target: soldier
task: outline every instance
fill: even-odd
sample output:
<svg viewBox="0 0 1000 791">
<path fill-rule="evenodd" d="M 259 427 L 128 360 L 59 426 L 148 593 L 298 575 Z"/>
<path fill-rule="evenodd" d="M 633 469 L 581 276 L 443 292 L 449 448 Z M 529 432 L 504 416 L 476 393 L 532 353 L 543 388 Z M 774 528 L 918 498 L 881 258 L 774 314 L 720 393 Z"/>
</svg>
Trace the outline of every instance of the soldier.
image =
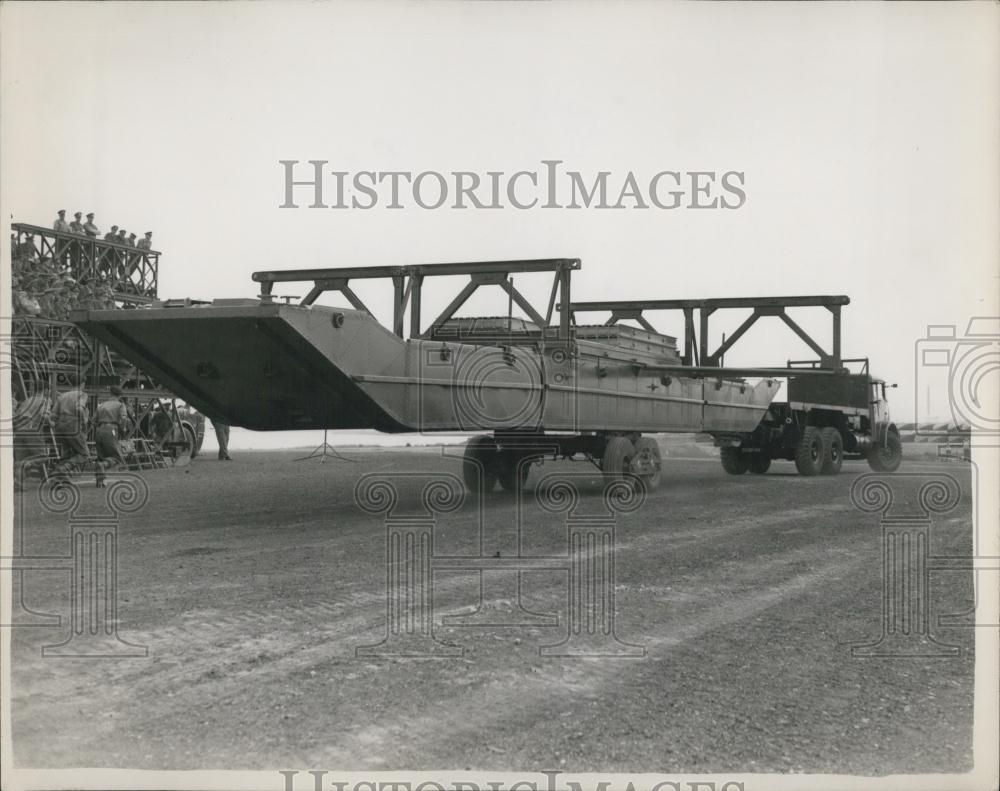
<svg viewBox="0 0 1000 791">
<path fill-rule="evenodd" d="M 216 436 L 219 448 L 218 453 L 218 460 L 232 460 L 228 451 L 228 447 L 230 428 L 228 424 L 213 420 L 212 423 Z"/>
<path fill-rule="evenodd" d="M 104 241 L 117 242 L 118 240 L 118 232 L 119 228 L 117 225 L 113 225 L 108 233 L 104 237 Z"/>
<path fill-rule="evenodd" d="M 67 266 L 67 260 L 66 249 L 70 244 L 67 240 L 59 239 L 55 239 L 56 258 L 62 266 Z M 66 209 L 61 209 L 57 211 L 58 216 L 53 225 L 53 230 L 62 233 L 71 233 L 70 225 L 65 219 Z"/>
<path fill-rule="evenodd" d="M 117 239 L 115 241 L 120 244 L 127 244 L 126 229 L 123 228 L 119 230 Z"/>
<path fill-rule="evenodd" d="M 34 241 L 33 233 L 26 233 L 24 241 L 17 244 L 14 253 L 14 257 L 18 258 L 22 258 L 26 260 L 34 260 L 36 256 L 36 251 Z"/>
<path fill-rule="evenodd" d="M 86 235 L 85 227 L 81 221 L 82 215 L 81 211 L 74 214 L 74 221 L 69 224 L 69 229 L 71 233 L 82 235 Z"/>
<path fill-rule="evenodd" d="M 138 241 L 137 248 L 145 250 L 151 250 L 151 238 L 153 232 L 147 231 L 145 234 L 145 238 Z"/>
<path fill-rule="evenodd" d="M 57 212 L 58 216 L 53 225 L 53 230 L 64 233 L 70 233 L 70 226 L 68 222 L 66 222 L 65 217 L 66 209 L 61 209 Z"/>
<path fill-rule="evenodd" d="M 64 475 L 69 468 L 90 461 L 90 455 L 87 443 L 87 426 L 89 419 L 89 413 L 87 405 L 87 395 L 80 382 L 80 377 L 76 374 L 68 374 L 71 389 L 58 396 L 52 414 L 52 422 L 61 457 L 53 470 L 56 474 Z"/>
<path fill-rule="evenodd" d="M 97 409 L 96 420 L 97 427 L 95 435 L 97 460 L 95 469 L 96 473 L 96 485 L 99 489 L 105 486 L 105 471 L 126 463 L 121 451 L 119 443 L 120 437 L 127 431 L 129 419 L 127 407 L 120 399 L 124 391 L 118 386 L 110 386 L 111 398 L 100 403 Z"/>
<path fill-rule="evenodd" d="M 16 492 L 23 488 L 23 481 L 26 468 L 33 459 L 47 455 L 48 444 L 44 435 L 51 428 L 51 400 L 46 392 L 28 396 L 17 405 L 13 415 L 14 443 L 13 453 L 14 457 L 14 487 Z"/>
<path fill-rule="evenodd" d="M 135 233 L 130 233 L 127 242 L 129 246 L 136 247 L 136 238 L 137 238 Z"/>
<path fill-rule="evenodd" d="M 87 214 L 87 223 L 83 226 L 86 236 L 93 238 L 97 238 L 99 234 L 99 230 L 94 221 L 95 216 L 92 212 Z"/>
</svg>

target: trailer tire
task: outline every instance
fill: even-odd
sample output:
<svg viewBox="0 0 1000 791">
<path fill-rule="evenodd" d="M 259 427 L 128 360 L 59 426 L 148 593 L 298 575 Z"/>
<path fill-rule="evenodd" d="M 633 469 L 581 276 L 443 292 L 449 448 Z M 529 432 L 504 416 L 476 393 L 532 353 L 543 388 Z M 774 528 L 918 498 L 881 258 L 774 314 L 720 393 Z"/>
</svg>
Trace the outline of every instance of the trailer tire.
<svg viewBox="0 0 1000 791">
<path fill-rule="evenodd" d="M 872 447 L 867 456 L 868 463 L 871 469 L 878 472 L 895 472 L 900 465 L 902 457 L 902 448 L 900 439 L 897 433 L 891 431 L 886 434 L 886 440 L 884 444 L 880 443 Z"/>
<path fill-rule="evenodd" d="M 497 482 L 498 475 L 496 454 L 497 449 L 496 442 L 490 436 L 478 436 L 471 438 L 466 447 L 463 460 L 463 479 L 467 489 L 474 494 L 483 493 L 487 494 L 493 491 Z"/>
<path fill-rule="evenodd" d="M 742 452 L 740 448 L 722 448 L 720 451 L 720 457 L 723 469 L 730 475 L 743 475 L 749 468 L 749 459 Z"/>
<path fill-rule="evenodd" d="M 824 454 L 821 472 L 826 475 L 835 475 L 839 473 L 843 462 L 843 440 L 839 430 L 833 427 L 827 427 L 822 429 L 822 435 L 824 447 Z"/>
<path fill-rule="evenodd" d="M 652 437 L 640 437 L 635 444 L 635 454 L 638 460 L 645 465 L 653 466 L 656 470 L 646 473 L 639 473 L 638 477 L 646 491 L 655 490 L 660 485 L 662 476 L 662 462 L 659 444 Z"/>
<path fill-rule="evenodd" d="M 820 428 L 813 426 L 806 426 L 803 431 L 800 443 L 795 453 L 795 463 L 798 473 L 805 476 L 814 476 L 821 472 L 825 457 L 825 442 Z"/>
<path fill-rule="evenodd" d="M 530 471 L 531 463 L 527 457 L 508 454 L 502 454 L 497 470 L 497 479 L 502 490 L 508 493 L 515 493 L 519 490 L 523 491 Z"/>
<path fill-rule="evenodd" d="M 636 448 L 628 438 L 623 436 L 614 436 L 609 439 L 603 451 L 601 466 L 604 479 L 608 483 L 617 481 L 636 480 L 631 471 L 631 462 L 636 453 Z"/>
<path fill-rule="evenodd" d="M 768 471 L 771 464 L 771 459 L 763 454 L 754 454 L 748 458 L 748 468 L 750 473 L 757 474 L 764 474 Z"/>
</svg>

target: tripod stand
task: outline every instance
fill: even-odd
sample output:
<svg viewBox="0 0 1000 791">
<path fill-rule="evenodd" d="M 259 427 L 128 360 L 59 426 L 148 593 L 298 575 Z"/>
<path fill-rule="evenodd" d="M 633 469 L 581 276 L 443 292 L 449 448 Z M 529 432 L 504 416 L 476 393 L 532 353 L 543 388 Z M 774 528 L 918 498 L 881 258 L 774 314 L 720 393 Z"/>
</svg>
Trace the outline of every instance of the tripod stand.
<svg viewBox="0 0 1000 791">
<path fill-rule="evenodd" d="M 320 463 L 325 463 L 327 459 L 331 457 L 343 461 L 348 461 L 354 464 L 354 460 L 346 458 L 337 452 L 327 441 L 328 430 L 324 430 L 323 435 L 323 442 L 312 451 L 309 455 L 294 459 L 294 461 L 303 461 L 318 458 Z"/>
</svg>

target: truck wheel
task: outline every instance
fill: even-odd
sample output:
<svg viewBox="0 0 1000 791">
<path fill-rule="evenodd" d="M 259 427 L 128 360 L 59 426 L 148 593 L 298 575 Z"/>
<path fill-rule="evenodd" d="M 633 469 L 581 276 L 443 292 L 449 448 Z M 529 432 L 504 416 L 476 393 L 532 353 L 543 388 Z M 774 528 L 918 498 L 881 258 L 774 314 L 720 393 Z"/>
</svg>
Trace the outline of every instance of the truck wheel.
<svg viewBox="0 0 1000 791">
<path fill-rule="evenodd" d="M 748 458 L 748 468 L 751 473 L 756 474 L 763 474 L 767 472 L 771 464 L 771 459 L 763 454 L 754 454 Z"/>
<path fill-rule="evenodd" d="M 491 493 L 495 487 L 497 480 L 497 447 L 495 442 L 490 436 L 478 436 L 472 438 L 467 444 L 463 460 L 463 479 L 466 486 L 471 493 Z"/>
<path fill-rule="evenodd" d="M 190 456 L 191 461 L 199 455 L 200 447 L 197 441 L 197 435 L 194 426 L 186 422 L 181 423 L 184 433 L 185 440 L 189 445 L 191 449 Z"/>
<path fill-rule="evenodd" d="M 197 454 L 195 433 L 193 427 L 186 424 L 182 424 L 182 433 L 184 444 L 177 449 L 174 463 L 178 466 L 184 466 L 194 459 Z"/>
<path fill-rule="evenodd" d="M 878 472 L 895 472 L 900 465 L 902 457 L 902 447 L 898 434 L 891 432 L 887 434 L 885 444 L 878 444 L 869 451 L 867 458 L 870 468 Z"/>
<path fill-rule="evenodd" d="M 721 462 L 724 470 L 731 475 L 741 475 L 747 472 L 749 468 L 749 459 L 742 453 L 740 448 L 722 448 L 720 452 Z"/>
<path fill-rule="evenodd" d="M 620 436 L 615 436 L 610 438 L 605 447 L 602 457 L 601 469 L 606 482 L 629 480 L 634 477 L 631 471 L 631 462 L 636 453 L 636 449 L 632 442 L 626 437 Z"/>
<path fill-rule="evenodd" d="M 528 477 L 531 465 L 530 461 L 525 457 L 513 455 L 502 454 L 497 473 L 497 478 L 501 487 L 505 492 L 514 493 L 519 490 L 523 490 Z"/>
<path fill-rule="evenodd" d="M 824 442 L 821 430 L 817 427 L 807 426 L 803 431 L 800 444 L 795 453 L 795 463 L 798 473 L 805 476 L 817 475 L 821 472 L 825 455 Z"/>
<path fill-rule="evenodd" d="M 838 474 L 841 468 L 843 460 L 843 442 L 842 437 L 838 429 L 831 427 L 827 427 L 822 429 L 821 433 L 825 450 L 824 460 L 821 471 L 824 474 L 834 475 Z"/>
<path fill-rule="evenodd" d="M 662 475 L 661 469 L 662 465 L 660 449 L 658 443 L 651 437 L 640 437 L 635 444 L 635 464 L 638 471 L 638 477 L 647 491 L 655 490 L 660 484 Z"/>
</svg>

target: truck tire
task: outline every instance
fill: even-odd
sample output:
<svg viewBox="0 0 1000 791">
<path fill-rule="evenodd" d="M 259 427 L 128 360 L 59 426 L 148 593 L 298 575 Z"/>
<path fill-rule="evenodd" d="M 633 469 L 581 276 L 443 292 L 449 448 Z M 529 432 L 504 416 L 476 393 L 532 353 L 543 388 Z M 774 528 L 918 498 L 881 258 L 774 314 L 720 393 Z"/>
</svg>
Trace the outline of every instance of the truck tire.
<svg viewBox="0 0 1000 791">
<path fill-rule="evenodd" d="M 631 461 L 636 452 L 635 445 L 625 436 L 614 436 L 609 439 L 602 455 L 601 469 L 606 482 L 629 480 L 635 478 L 631 471 Z"/>
<path fill-rule="evenodd" d="M 468 490 L 474 494 L 492 492 L 496 485 L 498 476 L 497 463 L 497 447 L 495 441 L 490 436 L 478 436 L 472 438 L 468 443 L 465 450 L 463 461 L 463 480 Z"/>
<path fill-rule="evenodd" d="M 878 472 L 895 472 L 900 465 L 902 457 L 902 448 L 900 439 L 897 433 L 888 431 L 885 444 L 880 443 L 872 447 L 867 456 L 868 463 L 871 469 Z"/>
<path fill-rule="evenodd" d="M 197 447 L 195 431 L 193 427 L 187 424 L 182 424 L 181 428 L 184 441 L 184 445 L 177 449 L 174 461 L 175 465 L 182 466 L 193 460 L 197 454 Z"/>
<path fill-rule="evenodd" d="M 826 475 L 835 475 L 839 473 L 843 462 L 843 439 L 838 429 L 831 427 L 827 427 L 822 429 L 821 433 L 825 450 L 821 472 Z"/>
<path fill-rule="evenodd" d="M 765 474 L 768 470 L 771 464 L 771 460 L 769 457 L 762 454 L 754 454 L 748 457 L 748 468 L 750 473 L 757 474 Z"/>
<path fill-rule="evenodd" d="M 531 465 L 530 461 L 525 457 L 512 454 L 502 454 L 497 469 L 497 479 L 502 490 L 509 493 L 514 493 L 519 490 L 523 490 L 527 480 Z"/>
<path fill-rule="evenodd" d="M 795 452 L 795 463 L 798 473 L 805 476 L 814 476 L 821 472 L 825 456 L 825 444 L 820 428 L 813 426 L 808 426 L 804 428 L 799 446 Z"/>
<path fill-rule="evenodd" d="M 662 474 L 661 470 L 662 464 L 660 449 L 658 443 L 651 437 L 640 437 L 635 444 L 635 455 L 640 467 L 653 468 L 650 472 L 638 472 L 638 477 L 647 492 L 654 490 L 660 485 Z"/>
<path fill-rule="evenodd" d="M 197 457 L 200 451 L 200 445 L 197 440 L 197 433 L 195 427 L 187 421 L 183 421 L 181 425 L 184 431 L 185 438 L 189 443 L 191 448 L 190 459 L 193 460 Z"/>
<path fill-rule="evenodd" d="M 739 448 L 722 448 L 720 452 L 720 457 L 723 468 L 729 475 L 741 475 L 747 472 L 749 468 L 749 459 L 743 454 Z"/>
</svg>

